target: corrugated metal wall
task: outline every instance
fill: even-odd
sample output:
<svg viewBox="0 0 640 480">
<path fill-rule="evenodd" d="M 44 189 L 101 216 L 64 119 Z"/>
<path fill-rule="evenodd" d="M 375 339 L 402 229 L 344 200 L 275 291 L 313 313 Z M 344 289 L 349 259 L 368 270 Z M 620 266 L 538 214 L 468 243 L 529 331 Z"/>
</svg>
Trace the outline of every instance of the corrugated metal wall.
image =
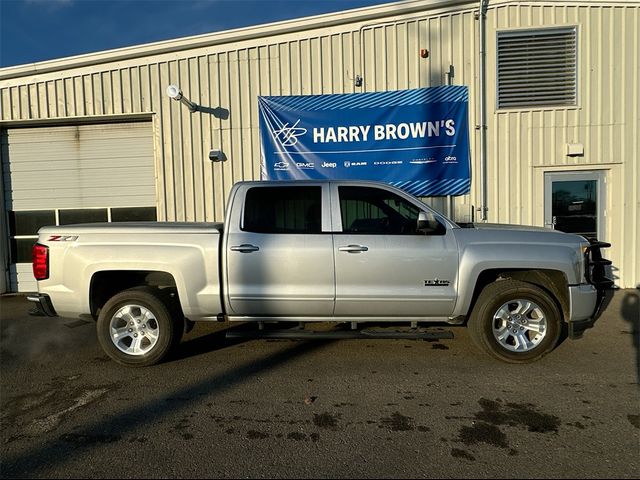
<svg viewBox="0 0 640 480">
<path fill-rule="evenodd" d="M 447 84 L 450 65 L 454 66 L 452 83 L 470 86 L 470 125 L 478 123 L 478 22 L 474 17 L 477 3 L 387 18 L 374 24 L 351 23 L 261 38 L 0 81 L 1 120 L 39 119 L 129 114 L 154 112 L 158 216 L 168 220 L 223 220 L 227 193 L 235 181 L 260 178 L 257 95 L 325 94 L 410 88 Z M 488 217 L 490 221 L 544 225 L 544 171 L 603 168 L 607 171 L 607 231 L 615 247 L 611 253 L 627 288 L 640 281 L 638 172 L 638 52 L 639 2 L 490 2 L 487 20 L 488 164 Z M 561 25 L 578 25 L 579 107 L 495 111 L 495 56 L 496 30 Z M 456 201 L 456 216 L 467 221 L 472 207 L 480 204 L 478 149 L 478 131 L 471 130 L 473 191 Z M 189 99 L 205 107 L 205 112 L 192 114 L 164 94 L 167 85 L 177 83 Z M 565 143 L 584 143 L 585 155 L 576 159 L 565 155 Z M 228 160 L 214 165 L 208 161 L 208 151 L 213 148 L 223 150 Z M 364 76 L 363 88 L 353 85 L 357 74 Z M 421 47 L 430 50 L 427 60 L 419 57 Z"/>
</svg>

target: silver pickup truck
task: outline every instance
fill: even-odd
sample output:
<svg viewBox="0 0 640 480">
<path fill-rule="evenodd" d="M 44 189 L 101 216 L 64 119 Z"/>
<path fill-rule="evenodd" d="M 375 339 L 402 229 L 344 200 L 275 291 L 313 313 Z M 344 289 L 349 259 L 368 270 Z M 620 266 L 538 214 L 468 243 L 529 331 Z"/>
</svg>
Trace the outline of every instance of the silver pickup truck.
<svg viewBox="0 0 640 480">
<path fill-rule="evenodd" d="M 390 322 L 422 327 L 427 322 L 467 323 L 477 347 L 506 362 L 523 363 L 537 360 L 555 347 L 565 326 L 571 337 L 578 336 L 579 326 L 594 318 L 599 307 L 602 290 L 612 285 L 604 276 L 604 267 L 611 262 L 602 258 L 599 249 L 610 245 L 543 228 L 488 225 L 458 225 L 407 193 L 383 183 L 355 181 L 302 181 L 294 182 L 240 182 L 230 192 L 225 223 L 125 223 L 71 225 L 41 228 L 33 253 L 33 266 L 39 293 L 29 297 L 46 314 L 97 318 L 97 336 L 104 350 L 115 361 L 128 365 L 149 365 L 159 362 L 181 339 L 187 327 L 196 321 L 256 322 L 260 326 L 277 322 L 338 322 L 358 330 L 370 322 Z"/>
</svg>

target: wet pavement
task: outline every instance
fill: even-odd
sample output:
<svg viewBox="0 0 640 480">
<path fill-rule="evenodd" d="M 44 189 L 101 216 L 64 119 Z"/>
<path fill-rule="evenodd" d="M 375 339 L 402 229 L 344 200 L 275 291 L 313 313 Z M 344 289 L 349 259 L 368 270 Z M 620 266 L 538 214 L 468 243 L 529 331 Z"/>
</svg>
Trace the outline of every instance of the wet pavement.
<svg viewBox="0 0 640 480">
<path fill-rule="evenodd" d="M 475 350 L 464 327 L 449 327 L 456 338 L 435 340 L 349 340 L 327 341 L 264 340 L 224 340 L 225 324 L 198 324 L 169 360 L 150 368 L 126 368 L 111 361 L 99 348 L 93 324 L 73 319 L 28 316 L 31 307 L 23 295 L 0 296 L 0 410 L 1 414 L 0 471 L 1 478 L 106 478 L 216 478 L 340 478 L 344 477 L 371 478 L 640 478 L 639 290 L 617 290 L 599 321 L 578 340 L 566 340 L 539 362 L 528 365 L 505 365 Z"/>
</svg>

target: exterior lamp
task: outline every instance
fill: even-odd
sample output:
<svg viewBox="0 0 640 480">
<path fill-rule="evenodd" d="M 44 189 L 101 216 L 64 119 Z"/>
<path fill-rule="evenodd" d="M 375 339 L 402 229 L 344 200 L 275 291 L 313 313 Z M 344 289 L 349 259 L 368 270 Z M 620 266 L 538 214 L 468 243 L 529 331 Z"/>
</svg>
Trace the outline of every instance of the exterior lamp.
<svg viewBox="0 0 640 480">
<path fill-rule="evenodd" d="M 168 85 L 166 92 L 169 97 L 184 104 L 189 110 L 192 114 L 198 110 L 198 105 L 186 98 L 183 94 L 179 87 L 175 85 Z"/>
</svg>

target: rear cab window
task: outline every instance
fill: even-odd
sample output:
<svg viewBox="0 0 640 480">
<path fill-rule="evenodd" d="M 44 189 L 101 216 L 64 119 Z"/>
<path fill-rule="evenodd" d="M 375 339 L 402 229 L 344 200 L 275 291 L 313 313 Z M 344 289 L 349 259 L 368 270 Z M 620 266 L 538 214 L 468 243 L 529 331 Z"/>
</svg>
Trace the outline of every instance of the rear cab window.
<svg viewBox="0 0 640 480">
<path fill-rule="evenodd" d="M 246 193 L 241 231 L 258 233 L 287 234 L 322 234 L 322 188 L 318 186 L 275 186 L 273 187 L 252 187 Z"/>
</svg>

